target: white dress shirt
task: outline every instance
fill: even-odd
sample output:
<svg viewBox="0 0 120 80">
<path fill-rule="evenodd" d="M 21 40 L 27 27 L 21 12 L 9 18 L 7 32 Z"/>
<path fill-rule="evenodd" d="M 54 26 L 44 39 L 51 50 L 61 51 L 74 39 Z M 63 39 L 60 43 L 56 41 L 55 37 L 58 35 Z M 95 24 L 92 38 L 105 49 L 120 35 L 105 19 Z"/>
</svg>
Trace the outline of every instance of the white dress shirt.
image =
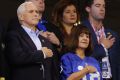
<svg viewBox="0 0 120 80">
<path fill-rule="evenodd" d="M 41 42 L 38 36 L 39 34 L 39 30 L 34 31 L 31 29 L 27 27 L 22 25 L 23 28 L 27 33 L 32 40 L 35 45 L 37 49 L 37 50 L 41 50 L 42 46 Z"/>
</svg>

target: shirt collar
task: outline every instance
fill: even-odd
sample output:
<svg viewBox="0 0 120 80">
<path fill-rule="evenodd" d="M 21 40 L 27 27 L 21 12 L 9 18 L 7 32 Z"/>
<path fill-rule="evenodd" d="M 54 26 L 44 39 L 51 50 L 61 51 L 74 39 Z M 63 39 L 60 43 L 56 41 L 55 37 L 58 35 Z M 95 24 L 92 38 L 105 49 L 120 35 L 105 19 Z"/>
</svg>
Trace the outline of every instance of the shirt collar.
<svg viewBox="0 0 120 80">
<path fill-rule="evenodd" d="M 21 25 L 25 31 L 29 34 L 29 33 L 32 34 L 36 34 L 38 37 L 39 34 L 39 30 L 37 28 L 36 31 L 34 31 L 31 29 L 23 25 Z"/>
<path fill-rule="evenodd" d="M 91 23 L 92 27 L 95 32 L 99 32 L 104 31 L 104 27 L 102 25 L 101 28 L 98 30 L 96 30 L 93 24 L 94 23 Z"/>
</svg>

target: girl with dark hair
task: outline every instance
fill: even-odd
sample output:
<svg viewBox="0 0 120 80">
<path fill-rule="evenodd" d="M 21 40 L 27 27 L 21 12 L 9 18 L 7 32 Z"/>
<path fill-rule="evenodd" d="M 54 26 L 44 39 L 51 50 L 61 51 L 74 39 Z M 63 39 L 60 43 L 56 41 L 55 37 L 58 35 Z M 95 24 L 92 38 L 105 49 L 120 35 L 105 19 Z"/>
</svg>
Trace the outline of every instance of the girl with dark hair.
<svg viewBox="0 0 120 80">
<path fill-rule="evenodd" d="M 101 75 L 100 67 L 99 64 L 95 58 L 91 57 L 90 56 L 92 52 L 91 34 L 90 33 L 88 29 L 84 26 L 83 25 L 79 25 L 77 26 L 72 29 L 71 38 L 69 38 L 68 45 L 69 51 L 71 51 L 62 56 L 61 61 L 62 72 L 61 73 L 61 80 L 102 80 Z"/>
</svg>

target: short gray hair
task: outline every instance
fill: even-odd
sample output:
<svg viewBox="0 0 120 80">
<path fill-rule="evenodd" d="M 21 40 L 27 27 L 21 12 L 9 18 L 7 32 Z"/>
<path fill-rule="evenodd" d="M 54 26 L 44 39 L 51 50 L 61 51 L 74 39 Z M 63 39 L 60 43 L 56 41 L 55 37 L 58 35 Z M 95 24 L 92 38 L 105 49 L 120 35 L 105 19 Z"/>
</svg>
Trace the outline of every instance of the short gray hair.
<svg viewBox="0 0 120 80">
<path fill-rule="evenodd" d="M 18 7 L 17 11 L 17 15 L 21 14 L 26 10 L 26 6 L 31 5 L 29 4 L 34 4 L 32 2 L 28 1 L 23 3 Z"/>
</svg>

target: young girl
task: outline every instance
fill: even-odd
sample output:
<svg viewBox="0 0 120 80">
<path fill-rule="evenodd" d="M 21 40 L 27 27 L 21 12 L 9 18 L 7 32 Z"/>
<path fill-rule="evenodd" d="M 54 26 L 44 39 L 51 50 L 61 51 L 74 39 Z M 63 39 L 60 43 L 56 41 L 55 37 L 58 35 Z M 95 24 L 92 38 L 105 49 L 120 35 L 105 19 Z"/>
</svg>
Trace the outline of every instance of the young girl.
<svg viewBox="0 0 120 80">
<path fill-rule="evenodd" d="M 89 31 L 86 27 L 82 25 L 79 25 L 75 27 L 72 30 L 71 37 L 68 42 L 68 47 L 70 52 L 65 54 L 65 55 L 62 56 L 61 61 L 62 70 L 61 75 L 61 80 L 102 80 L 101 75 L 99 64 L 96 59 L 95 60 L 92 56 L 91 58 L 90 56 L 92 52 L 91 36 Z"/>
</svg>

